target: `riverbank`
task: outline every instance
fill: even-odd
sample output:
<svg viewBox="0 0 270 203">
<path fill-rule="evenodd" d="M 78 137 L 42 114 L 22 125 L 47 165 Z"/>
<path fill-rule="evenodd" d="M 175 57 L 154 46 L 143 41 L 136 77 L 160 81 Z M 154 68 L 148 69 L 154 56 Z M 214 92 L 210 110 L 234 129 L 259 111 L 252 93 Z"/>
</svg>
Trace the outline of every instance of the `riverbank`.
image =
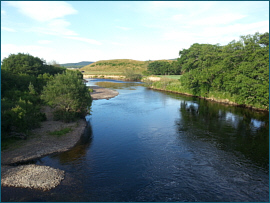
<svg viewBox="0 0 270 203">
<path fill-rule="evenodd" d="M 245 105 L 241 105 L 231 101 L 228 99 L 220 99 L 212 97 L 209 98 L 205 97 L 195 96 L 191 94 L 183 92 L 175 91 L 162 88 L 158 88 L 153 86 L 146 86 L 147 88 L 155 90 L 169 92 L 173 93 L 180 94 L 193 97 L 197 97 L 198 98 L 207 100 L 219 103 L 221 103 L 235 106 L 242 107 L 250 109 L 257 111 L 269 112 L 270 111 L 266 109 L 258 108 L 254 107 Z"/>
<path fill-rule="evenodd" d="M 121 80 L 125 79 L 125 76 L 121 75 L 109 75 L 93 74 L 83 74 L 83 79 L 97 78 L 106 79 L 112 79 Z"/>
<path fill-rule="evenodd" d="M 47 120 L 41 123 L 41 127 L 31 131 L 31 136 L 26 140 L 18 141 L 20 142 L 1 152 L 1 186 L 19 187 L 46 190 L 56 187 L 64 178 L 64 171 L 46 166 L 40 166 L 33 164 L 25 165 L 26 163 L 30 163 L 37 159 L 47 155 L 66 151 L 72 148 L 79 140 L 84 131 L 87 124 L 84 118 L 75 122 L 67 123 L 53 120 L 52 109 L 47 106 L 41 110 L 46 114 Z M 60 137 L 51 135 L 50 133 L 61 130 L 69 127 L 72 131 Z"/>
<path fill-rule="evenodd" d="M 49 190 L 59 185 L 64 178 L 64 171 L 46 166 L 41 166 L 34 164 L 28 164 L 40 158 L 54 153 L 58 153 L 70 150 L 79 141 L 81 136 L 84 132 L 87 124 L 85 119 L 81 119 L 75 122 L 67 123 L 53 120 L 52 108 L 46 106 L 41 110 L 46 114 L 47 120 L 41 123 L 41 127 L 31 131 L 31 136 L 26 140 L 22 140 L 18 143 L 1 152 L 1 186 L 16 187 L 30 188 L 44 190 Z M 117 91 L 107 89 L 96 86 L 90 87 L 95 91 L 91 93 L 92 99 L 108 99 L 118 95 Z M 71 132 L 61 136 L 57 136 L 51 135 L 52 132 L 59 131 L 66 128 L 70 128 Z"/>
</svg>

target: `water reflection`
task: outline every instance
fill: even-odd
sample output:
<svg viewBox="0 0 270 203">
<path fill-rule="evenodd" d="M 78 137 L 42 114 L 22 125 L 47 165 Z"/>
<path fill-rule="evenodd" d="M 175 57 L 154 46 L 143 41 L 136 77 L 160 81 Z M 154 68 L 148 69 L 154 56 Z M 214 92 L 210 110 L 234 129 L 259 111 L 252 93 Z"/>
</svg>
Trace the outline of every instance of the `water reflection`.
<svg viewBox="0 0 270 203">
<path fill-rule="evenodd" d="M 107 82 L 96 82 L 95 84 L 99 86 L 104 88 L 119 89 L 124 89 L 128 88 L 128 90 L 136 90 L 136 89 L 132 87 L 135 86 L 141 86 L 141 84 L 139 83 L 127 83 L 121 82 L 123 83 Z"/>
<path fill-rule="evenodd" d="M 67 201 L 102 202 L 182 202 L 186 201 L 213 202 L 229 202 L 268 201 L 269 197 L 268 152 L 268 114 L 258 113 L 245 109 L 211 102 L 181 95 L 150 90 L 133 84 L 115 84 L 111 82 L 103 84 L 119 89 L 119 96 L 111 100 L 94 100 L 92 108 L 92 114 L 86 117 L 90 125 L 80 143 L 69 151 L 56 155 L 43 158 L 45 164 L 65 171 L 65 178 L 61 185 L 50 191 L 44 193 L 40 192 L 23 190 L 23 194 L 15 189 L 12 196 L 9 189 L 4 188 L 5 200 L 29 200 L 61 202 Z M 130 85 L 137 90 L 129 91 Z"/>
<path fill-rule="evenodd" d="M 265 118 L 269 114 L 248 111 L 250 110 L 241 109 L 234 107 L 226 108 L 218 104 L 209 102 L 204 100 L 199 100 L 195 103 L 182 101 L 180 104 L 180 119 L 176 120 L 177 129 L 180 134 L 184 132 L 190 135 L 189 139 L 198 139 L 212 143 L 219 149 L 234 152 L 240 152 L 247 158 L 258 164 L 259 167 L 263 167 L 267 172 L 269 168 L 269 128 L 269 124 Z M 264 118 L 264 122 L 259 120 Z"/>
<path fill-rule="evenodd" d="M 71 149 L 65 152 L 52 156 L 52 158 L 57 158 L 61 164 L 71 163 L 74 162 L 79 162 L 83 160 L 86 155 L 87 152 L 91 145 L 92 141 L 92 127 L 90 123 L 89 122 L 83 134 L 77 144 Z"/>
</svg>

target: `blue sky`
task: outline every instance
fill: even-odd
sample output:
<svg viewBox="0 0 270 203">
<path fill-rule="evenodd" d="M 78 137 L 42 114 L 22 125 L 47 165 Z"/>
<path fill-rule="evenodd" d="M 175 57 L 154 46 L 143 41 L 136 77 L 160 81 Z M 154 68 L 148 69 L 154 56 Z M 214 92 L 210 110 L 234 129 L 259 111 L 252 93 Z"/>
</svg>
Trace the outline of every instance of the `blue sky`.
<svg viewBox="0 0 270 203">
<path fill-rule="evenodd" d="M 156 2 L 151 1 L 43 1 L 1 1 L 1 60 L 10 54 L 27 53 L 44 59 L 48 62 L 54 60 L 59 63 L 116 59 L 152 60 L 177 58 L 180 50 L 188 48 L 194 43 L 227 44 L 233 40 L 238 40 L 241 35 L 269 32 L 269 1 L 263 1 L 160 1 Z"/>
</svg>

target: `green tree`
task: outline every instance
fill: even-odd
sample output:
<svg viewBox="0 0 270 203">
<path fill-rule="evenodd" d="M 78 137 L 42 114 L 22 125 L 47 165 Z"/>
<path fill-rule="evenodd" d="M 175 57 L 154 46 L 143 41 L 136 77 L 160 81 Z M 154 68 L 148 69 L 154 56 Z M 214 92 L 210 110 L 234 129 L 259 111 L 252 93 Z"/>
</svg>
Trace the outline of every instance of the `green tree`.
<svg viewBox="0 0 270 203">
<path fill-rule="evenodd" d="M 48 73 L 53 75 L 59 73 L 63 72 L 66 68 L 56 67 L 51 65 L 47 65 L 45 61 L 37 57 L 35 57 L 29 54 L 19 53 L 17 54 L 10 54 L 8 58 L 4 58 L 2 62 L 1 69 L 4 69 L 9 71 L 15 74 L 26 74 L 34 76 L 38 76 L 40 74 Z"/>
<path fill-rule="evenodd" d="M 178 61 L 184 73 L 180 80 L 182 85 L 190 90 L 195 96 L 208 97 L 210 92 L 230 94 L 234 98 L 234 102 L 243 105 L 253 106 L 260 108 L 269 109 L 269 33 L 260 34 L 256 33 L 253 35 L 241 36 L 239 41 L 235 41 L 235 40 L 224 46 L 203 44 L 193 44 L 189 49 L 185 49 L 179 52 L 180 56 Z"/>
<path fill-rule="evenodd" d="M 174 62 L 170 63 L 166 61 L 155 61 L 153 62 L 148 64 L 148 68 L 147 70 L 150 74 L 159 75 L 176 75 L 180 74 L 181 70 L 179 63 L 176 61 L 172 61 Z"/>
<path fill-rule="evenodd" d="M 78 71 L 67 71 L 62 74 L 57 74 L 54 79 L 48 82 L 43 91 L 41 97 L 46 103 L 55 108 L 55 119 L 63 120 L 67 122 L 72 121 L 79 117 L 85 116 L 87 112 L 88 112 L 92 102 L 92 98 L 91 97 L 88 89 L 81 78 L 81 73 Z"/>
</svg>

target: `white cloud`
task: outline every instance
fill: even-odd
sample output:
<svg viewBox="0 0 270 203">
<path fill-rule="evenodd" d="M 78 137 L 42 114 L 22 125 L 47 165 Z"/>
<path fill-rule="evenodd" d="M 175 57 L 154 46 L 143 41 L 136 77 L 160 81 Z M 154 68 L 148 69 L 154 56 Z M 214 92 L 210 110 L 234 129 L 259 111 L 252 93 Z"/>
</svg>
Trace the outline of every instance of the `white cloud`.
<svg viewBox="0 0 270 203">
<path fill-rule="evenodd" d="M 189 13 L 190 16 L 196 16 L 207 11 L 208 10 L 215 4 L 214 2 L 202 1 L 203 2 L 195 1 L 152 1 L 150 2 L 149 3 L 147 9 L 150 9 L 150 12 L 156 12 L 158 13 L 163 12 L 167 12 L 169 13 L 175 11 L 173 12 L 184 13 Z"/>
<path fill-rule="evenodd" d="M 49 44 L 53 42 L 49 40 L 48 40 L 39 40 L 38 43 L 41 44 Z"/>
<path fill-rule="evenodd" d="M 67 28 L 71 24 L 63 18 L 67 15 L 74 14 L 78 12 L 68 3 L 61 1 L 10 1 L 6 4 L 18 8 L 19 11 L 25 15 L 41 23 L 39 27 L 33 27 L 28 29 L 28 31 L 33 32 L 38 32 L 43 34 L 63 36 L 72 36 L 79 35 L 74 31 Z"/>
<path fill-rule="evenodd" d="M 221 27 L 209 27 L 204 30 L 201 34 L 206 37 L 207 36 L 210 38 L 216 36 L 220 36 L 221 39 L 223 35 L 224 36 L 233 36 L 237 40 L 239 39 L 240 35 L 255 34 L 255 32 L 263 33 L 265 32 L 269 32 L 269 21 L 261 21 L 261 22 L 245 24 L 235 24 L 227 26 Z"/>
<path fill-rule="evenodd" d="M 70 24 L 69 22 L 63 19 L 55 19 L 53 20 L 52 20 L 42 27 L 36 27 L 31 29 L 31 31 L 33 31 L 41 33 L 50 35 L 67 36 L 73 36 L 78 35 L 77 33 L 67 28 Z"/>
<path fill-rule="evenodd" d="M 77 37 L 66 37 L 64 38 L 80 41 L 85 42 L 91 44 L 98 45 L 102 45 L 102 43 L 96 40 L 91 39 L 87 38 Z"/>
<path fill-rule="evenodd" d="M 4 30 L 10 32 L 15 32 L 17 31 L 12 28 L 5 27 L 1 27 L 1 30 Z"/>
<path fill-rule="evenodd" d="M 225 14 L 214 15 L 209 17 L 203 18 L 198 19 L 190 22 L 189 23 L 193 25 L 220 25 L 232 23 L 236 21 L 245 17 L 247 16 L 245 15 L 229 13 L 223 13 Z"/>
<path fill-rule="evenodd" d="M 77 12 L 70 4 L 62 1 L 8 1 L 7 3 L 11 6 L 18 8 L 20 12 L 29 17 L 37 21 L 42 22 L 50 21 L 50 20 L 63 17 L 67 15 L 74 14 L 78 13 Z"/>
<path fill-rule="evenodd" d="M 6 11 L 5 10 L 1 10 L 1 15 L 6 15 Z"/>
<path fill-rule="evenodd" d="M 255 32 L 261 32 L 259 33 L 269 32 L 269 21 L 263 21 L 261 22 L 245 24 L 236 24 L 224 26 L 217 26 L 203 27 L 200 32 L 194 32 L 194 30 L 188 30 L 182 31 L 178 30 L 170 31 L 164 33 L 162 39 L 164 40 L 177 42 L 181 42 L 181 46 L 184 48 L 187 48 L 194 43 L 208 43 L 213 44 L 222 43 L 222 45 L 226 45 L 233 40 L 239 40 L 240 36 L 250 34 L 255 34 Z"/>
</svg>

